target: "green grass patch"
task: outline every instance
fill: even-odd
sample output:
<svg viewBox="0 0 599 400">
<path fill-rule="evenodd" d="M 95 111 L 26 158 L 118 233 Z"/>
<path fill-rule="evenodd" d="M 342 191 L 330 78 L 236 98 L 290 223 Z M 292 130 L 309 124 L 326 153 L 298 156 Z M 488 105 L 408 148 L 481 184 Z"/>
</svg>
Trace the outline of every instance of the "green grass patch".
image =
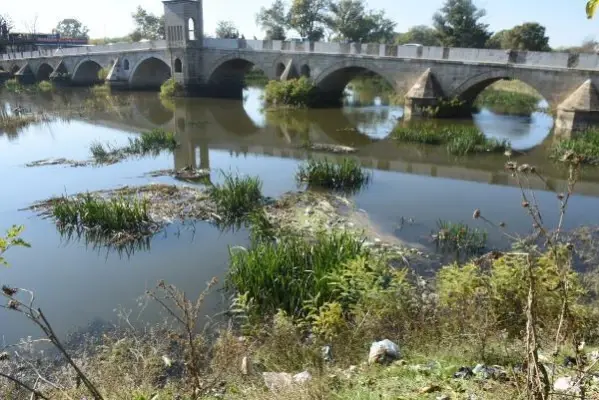
<svg viewBox="0 0 599 400">
<path fill-rule="evenodd" d="M 111 234 L 119 232 L 141 232 L 146 231 L 151 221 L 148 211 L 148 201 L 141 199 L 133 199 L 117 198 L 105 199 L 88 193 L 75 197 L 62 197 L 53 202 L 51 211 L 52 215 L 60 225 L 80 228 L 95 229 L 107 234 Z"/>
<path fill-rule="evenodd" d="M 8 114 L 0 112 L 0 132 L 17 133 L 22 129 L 32 124 L 40 122 L 42 119 L 42 117 L 37 115 L 31 114 Z"/>
<path fill-rule="evenodd" d="M 474 153 L 489 152 L 503 152 L 511 147 L 508 141 L 491 138 L 487 138 L 481 131 L 474 127 L 451 125 L 439 127 L 429 124 L 406 126 L 396 127 L 392 134 L 393 138 L 399 141 L 404 142 L 434 145 L 446 145 L 449 153 L 456 155 L 465 155 Z"/>
<path fill-rule="evenodd" d="M 231 223 L 239 221 L 245 218 L 261 204 L 263 198 L 261 193 L 262 183 L 258 177 L 240 176 L 229 173 L 224 173 L 224 182 L 210 187 L 208 191 L 210 197 L 216 205 L 219 215 L 224 223 Z"/>
<path fill-rule="evenodd" d="M 468 255 L 476 254 L 485 249 L 487 238 L 487 232 L 475 228 L 471 228 L 467 225 L 463 223 L 453 223 L 449 221 L 439 220 L 437 224 L 438 228 L 438 232 L 433 236 L 439 248 L 444 251 L 448 251 L 464 253 Z"/>
<path fill-rule="evenodd" d="M 476 99 L 474 106 L 479 109 L 483 108 L 487 108 L 496 113 L 501 114 L 505 114 L 526 116 L 538 110 L 539 97 L 532 94 L 514 91 L 491 89 L 486 89 Z"/>
<path fill-rule="evenodd" d="M 309 107 L 313 105 L 315 100 L 315 87 L 311 81 L 305 77 L 283 81 L 275 80 L 268 82 L 265 88 L 264 96 L 264 100 L 267 106 L 276 107 L 303 108 Z"/>
<path fill-rule="evenodd" d="M 296 176 L 297 181 L 303 183 L 307 183 L 309 187 L 319 187 L 329 189 L 347 191 L 357 191 L 370 182 L 371 177 L 370 173 L 363 169 L 356 160 L 346 158 L 339 162 L 332 162 L 327 159 L 321 160 L 310 159 L 299 166 Z"/>
<path fill-rule="evenodd" d="M 160 90 L 160 96 L 164 98 L 170 98 L 175 97 L 182 96 L 184 92 L 183 86 L 174 79 L 176 78 L 170 78 L 162 84 Z"/>
<path fill-rule="evenodd" d="M 555 142 L 550 151 L 550 158 L 562 161 L 569 161 L 575 158 L 577 158 L 581 163 L 591 165 L 599 165 L 599 130 L 588 130 L 583 132 L 573 134 L 574 138 L 560 140 Z"/>
<path fill-rule="evenodd" d="M 307 301 L 315 308 L 337 297 L 335 288 L 332 284 L 332 274 L 341 271 L 346 263 L 359 257 L 368 255 L 368 250 L 363 247 L 362 241 L 347 233 L 343 232 L 335 234 L 318 234 L 313 242 L 300 237 L 286 236 L 277 241 L 254 241 L 249 249 L 230 249 L 230 271 L 228 277 L 228 285 L 234 289 L 261 315 L 270 315 L 282 310 L 290 314 L 299 316 L 307 313 Z"/>
</svg>

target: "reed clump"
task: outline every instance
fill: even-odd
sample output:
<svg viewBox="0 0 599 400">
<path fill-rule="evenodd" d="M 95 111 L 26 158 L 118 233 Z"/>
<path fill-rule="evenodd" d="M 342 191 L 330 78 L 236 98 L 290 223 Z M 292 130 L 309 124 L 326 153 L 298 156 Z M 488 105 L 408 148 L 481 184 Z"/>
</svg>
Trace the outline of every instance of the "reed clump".
<svg viewBox="0 0 599 400">
<path fill-rule="evenodd" d="M 559 140 L 554 143 L 550 151 L 550 158 L 560 161 L 569 162 L 575 157 L 581 164 L 595 165 L 599 165 L 599 130 L 595 129 L 591 129 L 579 133 L 575 133 L 572 138 Z"/>
<path fill-rule="evenodd" d="M 223 173 L 224 177 L 223 183 L 214 185 L 208 189 L 208 193 L 211 199 L 216 205 L 217 211 L 223 222 L 235 222 L 245 218 L 262 203 L 262 181 L 257 177 L 233 175 L 232 173 Z"/>
<path fill-rule="evenodd" d="M 296 176 L 297 181 L 301 183 L 306 183 L 311 187 L 317 187 L 336 190 L 349 191 L 355 191 L 359 190 L 370 182 L 371 178 L 371 174 L 362 168 L 360 164 L 354 159 L 345 158 L 340 162 L 332 162 L 327 159 L 321 160 L 310 159 L 299 166 Z"/>
</svg>

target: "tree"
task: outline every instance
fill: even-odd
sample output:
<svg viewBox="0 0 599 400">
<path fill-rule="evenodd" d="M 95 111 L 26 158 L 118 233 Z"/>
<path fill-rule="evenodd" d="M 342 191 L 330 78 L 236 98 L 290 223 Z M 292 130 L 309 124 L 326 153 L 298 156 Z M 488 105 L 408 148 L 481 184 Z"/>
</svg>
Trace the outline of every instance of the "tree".
<svg viewBox="0 0 599 400">
<path fill-rule="evenodd" d="M 8 40 L 10 31 L 13 27 L 12 21 L 9 16 L 4 15 L 0 15 L 0 39 L 3 40 Z"/>
<path fill-rule="evenodd" d="M 550 51 L 549 38 L 545 35 L 546 29 L 545 27 L 535 22 L 531 22 L 516 26 L 510 30 L 506 31 L 502 37 L 501 49 L 510 49 L 534 51 Z"/>
<path fill-rule="evenodd" d="M 136 27 L 133 33 L 130 35 L 134 42 L 143 39 L 156 40 L 165 39 L 165 23 L 163 14 L 160 17 L 148 12 L 140 6 L 138 6 L 135 13 L 131 14 Z"/>
<path fill-rule="evenodd" d="M 217 38 L 232 39 L 236 39 L 240 37 L 239 32 L 232 21 L 221 21 L 217 23 L 216 34 Z"/>
<path fill-rule="evenodd" d="M 379 12 L 367 11 L 363 0 L 341 0 L 338 2 L 331 2 L 329 6 L 330 15 L 327 20 L 327 25 L 332 29 L 337 40 L 343 40 L 353 42 L 387 42 L 392 38 L 394 33 L 395 23 L 385 17 L 384 12 Z"/>
<path fill-rule="evenodd" d="M 289 27 L 295 30 L 300 34 L 302 38 L 306 38 L 310 41 L 318 41 L 322 39 L 324 35 L 324 29 L 326 25 L 327 19 L 326 13 L 329 5 L 329 0 L 293 0 L 288 15 Z"/>
<path fill-rule="evenodd" d="M 483 9 L 479 9 L 473 4 L 472 0 L 446 0 L 444 5 L 433 17 L 434 27 L 437 31 L 440 40 L 444 46 L 453 47 L 480 48 L 484 47 L 487 41 L 491 36 L 488 30 L 488 25 L 478 21 L 487 13 Z"/>
<path fill-rule="evenodd" d="M 63 37 L 76 38 L 88 38 L 89 29 L 85 26 L 77 19 L 70 18 L 68 19 L 64 19 L 57 24 L 56 31 L 59 35 Z"/>
<path fill-rule="evenodd" d="M 286 31 L 289 24 L 283 0 L 275 0 L 275 1 L 270 8 L 262 7 L 256 15 L 256 22 L 266 33 L 266 39 L 273 40 L 285 40 L 286 36 Z"/>
<path fill-rule="evenodd" d="M 415 43 L 420 44 L 424 46 L 441 46 L 442 44 L 437 34 L 437 31 L 434 29 L 425 25 L 420 25 L 410 28 L 406 33 L 400 33 L 396 34 L 395 39 L 395 44 L 400 45 L 410 43 Z"/>
<path fill-rule="evenodd" d="M 496 32 L 488 39 L 485 47 L 491 49 L 502 49 L 506 34 L 507 34 L 508 30 L 502 30 L 497 32 Z"/>
</svg>

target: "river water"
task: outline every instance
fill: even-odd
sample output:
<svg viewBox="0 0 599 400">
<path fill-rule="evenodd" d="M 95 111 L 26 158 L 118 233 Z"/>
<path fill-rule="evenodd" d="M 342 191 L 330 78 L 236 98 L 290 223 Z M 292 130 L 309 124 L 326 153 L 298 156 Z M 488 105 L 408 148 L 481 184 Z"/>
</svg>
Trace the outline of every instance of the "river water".
<svg viewBox="0 0 599 400">
<path fill-rule="evenodd" d="M 154 170 L 184 167 L 191 164 L 212 170 L 211 181 L 219 182 L 221 170 L 261 176 L 264 194 L 275 197 L 298 188 L 293 177 L 298 164 L 309 156 L 326 157 L 322 154 L 311 154 L 298 148 L 305 141 L 353 146 L 359 149 L 356 157 L 373 172 L 373 183 L 353 197 L 359 207 L 367 211 L 382 233 L 395 235 L 408 242 L 434 249 L 430 237 L 439 219 L 465 223 L 488 230 L 490 246 L 506 245 L 499 233 L 472 218 L 473 209 L 480 208 L 487 218 L 506 223 L 510 233 L 527 234 L 531 225 L 520 204 L 519 189 L 504 168 L 504 155 L 481 155 L 458 158 L 447 154 L 446 149 L 400 144 L 386 138 L 402 115 L 401 107 L 384 106 L 378 99 L 360 100 L 361 106 L 352 106 L 351 100 L 343 109 L 309 110 L 273 114 L 261 111 L 260 88 L 246 90 L 243 101 L 200 99 L 184 99 L 168 104 L 160 101 L 156 93 L 125 93 L 116 95 L 78 115 L 24 128 L 18 132 L 0 132 L 0 170 L 2 186 L 0 193 L 0 227 L 2 231 L 13 224 L 25 224 L 24 238 L 33 246 L 29 249 L 11 249 L 7 255 L 10 267 L 0 269 L 0 283 L 34 290 L 37 301 L 61 334 L 96 323 L 115 321 L 119 310 L 133 310 L 130 321 L 157 321 L 161 318 L 153 305 L 140 308 L 140 296 L 162 278 L 193 295 L 197 294 L 213 276 L 223 277 L 228 265 L 228 246 L 247 244 L 247 232 L 221 232 L 209 224 L 174 225 L 152 238 L 145 247 L 119 253 L 61 237 L 52 222 L 20 209 L 50 196 L 154 182 L 174 183 L 169 177 L 149 178 L 143 175 Z M 551 142 L 552 116 L 537 112 L 528 117 L 502 116 L 483 110 L 471 120 L 488 136 L 510 139 L 514 149 L 524 151 L 521 159 L 537 166 L 547 178 L 549 188 L 539 181 L 532 181 L 549 225 L 557 218 L 557 203 L 554 190 L 563 191 L 566 173 L 563 168 L 547 160 L 546 151 Z M 88 159 L 90 143 L 98 141 L 120 144 L 140 132 L 158 127 L 176 132 L 181 146 L 172 154 L 129 160 L 110 166 L 77 168 L 61 166 L 26 168 L 25 163 L 53 156 L 79 160 Z M 599 211 L 599 172 L 586 170 L 569 210 L 566 225 L 572 227 L 596 222 Z M 52 112 L 75 108 L 85 103 L 88 91 L 78 90 L 72 92 L 1 98 L 8 110 L 17 107 Z M 37 333 L 21 316 L 0 311 L 0 334 L 5 343 Z M 205 313 L 214 314 L 227 306 L 222 292 L 216 292 L 207 303 Z"/>
</svg>

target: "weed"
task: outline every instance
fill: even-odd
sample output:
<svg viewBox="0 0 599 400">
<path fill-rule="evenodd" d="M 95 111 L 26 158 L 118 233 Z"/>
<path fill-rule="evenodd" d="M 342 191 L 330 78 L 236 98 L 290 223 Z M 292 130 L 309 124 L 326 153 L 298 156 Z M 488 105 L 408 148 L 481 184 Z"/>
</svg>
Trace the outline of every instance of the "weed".
<svg viewBox="0 0 599 400">
<path fill-rule="evenodd" d="M 314 241 L 292 236 L 280 238 L 278 242 L 254 240 L 250 248 L 246 250 L 230 249 L 231 266 L 228 278 L 228 285 L 240 294 L 247 296 L 253 307 L 253 312 L 263 315 L 272 315 L 280 309 L 292 315 L 307 315 L 307 301 L 317 308 L 326 302 L 335 298 L 335 289 L 331 284 L 330 275 L 339 270 L 349 261 L 370 254 L 363 246 L 362 241 L 348 233 L 342 232 L 333 234 L 318 234 Z"/>
<path fill-rule="evenodd" d="M 478 253 L 485 248 L 487 237 L 487 233 L 476 228 L 472 229 L 467 225 L 463 223 L 453 223 L 448 221 L 440 220 L 437 222 L 438 228 L 438 232 L 433 236 L 438 246 L 445 251 L 453 251 L 464 252 L 469 255 Z"/>
<path fill-rule="evenodd" d="M 105 199 L 88 193 L 73 198 L 64 196 L 55 200 L 52 206 L 52 215 L 61 226 L 72 226 L 90 229 L 95 229 L 108 234 L 118 232 L 142 232 L 146 231 L 151 221 L 148 211 L 148 204 L 146 200 L 118 198 Z"/>
<path fill-rule="evenodd" d="M 357 191 L 370 182 L 371 177 L 370 173 L 362 169 L 359 163 L 352 159 L 345 158 L 340 163 L 331 162 L 327 160 L 317 160 L 311 159 L 300 165 L 296 175 L 297 181 L 306 183 L 311 187 L 320 187 L 329 189 L 349 191 Z"/>
<path fill-rule="evenodd" d="M 112 148 L 108 145 L 104 145 L 98 142 L 94 142 L 90 147 L 90 151 L 94 159 L 98 162 L 103 163 L 122 159 L 128 156 L 135 155 L 144 156 L 148 154 L 157 155 L 164 150 L 173 151 L 178 145 L 176 138 L 174 133 L 165 131 L 161 129 L 155 129 L 151 131 L 142 133 L 139 137 L 129 138 L 129 144 L 121 148 Z"/>
<path fill-rule="evenodd" d="M 228 173 L 223 173 L 224 177 L 224 183 L 212 186 L 209 190 L 209 195 L 212 200 L 217 205 L 217 210 L 225 223 L 238 221 L 246 217 L 259 206 L 262 200 L 262 181 L 257 177 L 242 177 Z"/>
<path fill-rule="evenodd" d="M 106 148 L 102 143 L 95 141 L 97 142 L 93 142 L 90 146 L 90 151 L 94 159 L 98 161 L 102 161 L 107 160 L 110 156 L 112 152 L 111 150 Z"/>
<path fill-rule="evenodd" d="M 550 151 L 550 156 L 552 159 L 569 162 L 571 158 L 575 157 L 582 164 L 599 165 L 599 130 L 588 130 L 583 132 L 577 133 L 571 138 L 556 141 Z"/>
<path fill-rule="evenodd" d="M 184 90 L 183 86 L 174 79 L 176 78 L 170 78 L 162 84 L 160 90 L 160 96 L 164 98 L 169 98 L 181 96 L 183 94 Z"/>
<path fill-rule="evenodd" d="M 54 84 L 52 82 L 48 81 L 40 81 L 37 86 L 40 92 L 50 92 L 54 90 L 55 88 Z"/>
<path fill-rule="evenodd" d="M 487 108 L 496 113 L 503 114 L 520 115 L 524 116 L 529 115 L 538 110 L 539 97 L 531 94 L 512 91 L 488 89 L 482 92 L 476 99 L 474 104 L 476 108 Z"/>
</svg>

